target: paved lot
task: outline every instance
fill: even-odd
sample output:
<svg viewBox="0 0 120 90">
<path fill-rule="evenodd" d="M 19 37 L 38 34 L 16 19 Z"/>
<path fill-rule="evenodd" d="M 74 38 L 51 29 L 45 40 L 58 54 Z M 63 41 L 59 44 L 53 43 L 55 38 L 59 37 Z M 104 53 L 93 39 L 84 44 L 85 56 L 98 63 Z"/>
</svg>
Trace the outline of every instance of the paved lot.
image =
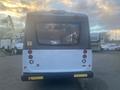
<svg viewBox="0 0 120 90">
<path fill-rule="evenodd" d="M 95 75 L 96 76 L 92 79 L 82 80 L 73 80 L 69 79 L 65 80 L 48 80 L 44 81 L 30 82 L 23 82 L 20 80 L 21 68 L 21 56 L 8 56 L 0 57 L 0 90 L 120 90 L 120 52 L 103 52 L 101 53 L 94 53 L 93 57 L 94 59 L 93 64 L 93 68 Z M 85 84 L 84 89 L 82 86 L 83 81 Z"/>
</svg>

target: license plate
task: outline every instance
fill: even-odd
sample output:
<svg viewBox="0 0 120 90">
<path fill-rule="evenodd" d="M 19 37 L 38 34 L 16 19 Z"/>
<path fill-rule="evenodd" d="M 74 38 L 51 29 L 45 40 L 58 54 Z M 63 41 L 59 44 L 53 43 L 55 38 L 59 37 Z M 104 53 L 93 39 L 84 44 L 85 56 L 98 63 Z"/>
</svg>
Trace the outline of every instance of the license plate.
<svg viewBox="0 0 120 90">
<path fill-rule="evenodd" d="M 40 80 L 45 78 L 42 76 L 32 76 L 27 78 L 29 79 L 27 80 Z"/>
<path fill-rule="evenodd" d="M 75 79 L 77 77 L 81 77 L 81 78 L 89 76 L 86 74 L 74 74 Z"/>
</svg>

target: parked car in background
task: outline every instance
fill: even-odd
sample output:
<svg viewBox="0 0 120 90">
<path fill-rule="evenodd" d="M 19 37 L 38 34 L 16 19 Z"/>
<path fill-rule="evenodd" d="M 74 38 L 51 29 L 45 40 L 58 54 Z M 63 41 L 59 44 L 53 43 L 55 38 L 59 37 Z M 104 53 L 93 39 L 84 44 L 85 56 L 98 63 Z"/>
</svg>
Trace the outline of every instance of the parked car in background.
<svg viewBox="0 0 120 90">
<path fill-rule="evenodd" d="M 108 43 L 106 44 L 102 44 L 101 46 L 102 50 L 120 50 L 120 45 L 113 43 Z"/>
<path fill-rule="evenodd" d="M 8 52 L 13 55 L 14 54 L 18 54 L 22 53 L 23 45 L 22 39 L 12 39 L 4 38 L 0 40 L 0 48 Z"/>
<path fill-rule="evenodd" d="M 11 39 L 5 38 L 6 39 L 1 39 L 0 42 L 0 48 L 7 50 L 9 50 L 13 47 L 11 47 L 12 41 Z"/>
<path fill-rule="evenodd" d="M 18 39 L 14 40 L 14 41 L 12 45 L 12 49 L 11 54 L 22 54 L 23 44 L 23 43 L 22 39 Z"/>
<path fill-rule="evenodd" d="M 17 43 L 15 45 L 16 52 L 17 54 L 21 54 L 23 49 L 23 43 L 21 42 Z"/>
</svg>

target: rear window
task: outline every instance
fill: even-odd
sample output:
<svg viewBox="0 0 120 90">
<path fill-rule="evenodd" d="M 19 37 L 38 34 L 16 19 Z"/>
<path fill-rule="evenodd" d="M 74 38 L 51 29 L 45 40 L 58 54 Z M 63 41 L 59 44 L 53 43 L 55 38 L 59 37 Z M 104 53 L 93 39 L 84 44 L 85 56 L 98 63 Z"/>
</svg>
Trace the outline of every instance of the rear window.
<svg viewBox="0 0 120 90">
<path fill-rule="evenodd" d="M 36 28 L 37 32 L 37 37 L 39 44 L 54 45 L 71 45 L 78 44 L 79 42 L 79 24 L 57 24 L 51 23 L 53 24 L 37 24 Z"/>
</svg>

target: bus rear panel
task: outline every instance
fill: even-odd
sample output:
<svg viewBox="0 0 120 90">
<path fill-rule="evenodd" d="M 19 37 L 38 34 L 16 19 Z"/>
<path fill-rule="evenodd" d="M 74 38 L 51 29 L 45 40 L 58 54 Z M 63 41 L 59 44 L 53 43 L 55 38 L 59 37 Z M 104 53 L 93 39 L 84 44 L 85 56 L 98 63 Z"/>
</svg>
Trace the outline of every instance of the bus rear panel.
<svg viewBox="0 0 120 90">
<path fill-rule="evenodd" d="M 21 79 L 24 81 L 34 80 L 38 80 L 50 78 L 69 78 L 67 77 L 74 78 L 86 78 L 93 77 L 92 66 L 92 53 L 90 45 L 90 40 L 89 27 L 88 18 L 86 15 L 73 13 L 64 13 L 60 14 L 48 12 L 37 12 L 33 13 L 30 13 L 27 15 L 26 26 L 24 43 L 23 56 L 23 71 Z"/>
</svg>

